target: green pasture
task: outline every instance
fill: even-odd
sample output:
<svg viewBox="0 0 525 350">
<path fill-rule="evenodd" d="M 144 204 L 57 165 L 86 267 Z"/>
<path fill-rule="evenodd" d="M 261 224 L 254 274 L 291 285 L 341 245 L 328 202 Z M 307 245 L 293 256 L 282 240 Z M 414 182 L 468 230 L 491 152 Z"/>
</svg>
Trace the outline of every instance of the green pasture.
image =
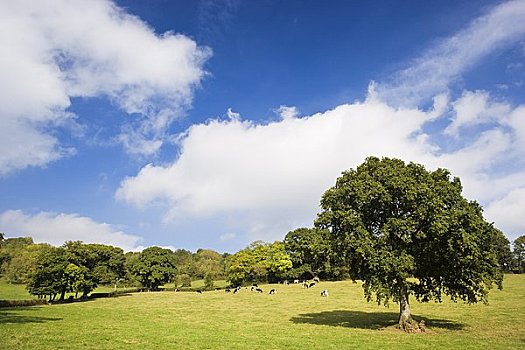
<svg viewBox="0 0 525 350">
<path fill-rule="evenodd" d="M 264 295 L 243 288 L 239 294 L 211 291 L 200 294 L 193 292 L 161 292 L 139 293 L 75 303 L 44 306 L 0 309 L 0 349 L 279 349 L 525 349 L 525 275 L 506 275 L 503 290 L 491 291 L 488 305 L 479 304 L 471 305 L 449 302 L 420 304 L 412 301 L 412 310 L 416 319 L 425 319 L 430 332 L 423 334 L 404 334 L 394 328 L 398 315 L 398 307 L 394 304 L 389 308 L 365 302 L 360 284 L 349 282 L 322 282 L 317 288 L 303 289 L 298 285 L 263 285 Z M 320 296 L 321 289 L 328 289 L 330 294 L 326 299 Z M 268 295 L 269 288 L 277 288 L 277 295 Z M 4 295 L 3 284 L 0 295 Z"/>
</svg>

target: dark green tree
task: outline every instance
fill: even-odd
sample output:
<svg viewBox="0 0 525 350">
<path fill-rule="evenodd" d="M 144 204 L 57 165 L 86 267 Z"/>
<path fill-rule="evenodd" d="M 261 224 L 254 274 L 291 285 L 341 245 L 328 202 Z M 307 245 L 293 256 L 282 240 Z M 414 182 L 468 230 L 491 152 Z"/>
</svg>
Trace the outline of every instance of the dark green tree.
<svg viewBox="0 0 525 350">
<path fill-rule="evenodd" d="M 80 268 L 76 273 L 81 282 L 75 283 L 75 287 L 83 289 L 77 289 L 76 292 L 82 292 L 82 297 L 86 298 L 88 294 L 99 285 L 113 285 L 120 279 L 125 278 L 125 259 L 123 251 L 121 248 L 99 244 L 85 244 L 80 241 L 69 241 L 64 244 L 69 262 Z M 80 278 L 79 272 L 83 274 Z"/>
<path fill-rule="evenodd" d="M 40 297 L 49 296 L 49 300 L 54 300 L 58 294 L 63 301 L 66 292 L 70 286 L 70 281 L 65 271 L 69 263 L 67 259 L 65 248 L 48 246 L 48 247 L 40 252 L 37 258 L 36 268 L 34 273 L 30 278 L 27 287 L 29 293 Z"/>
<path fill-rule="evenodd" d="M 144 249 L 131 266 L 131 271 L 136 275 L 143 286 L 150 290 L 158 290 L 158 288 L 161 284 L 166 283 L 173 279 L 176 273 L 176 266 L 173 251 L 155 246 Z"/>
<path fill-rule="evenodd" d="M 343 276 L 338 276 L 341 269 L 331 262 L 336 258 L 331 252 L 330 237 L 329 231 L 315 228 L 299 228 L 288 233 L 284 239 L 285 250 L 292 260 L 293 267 L 288 273 L 290 278 L 309 279 L 317 276 L 323 279 L 334 279 Z"/>
<path fill-rule="evenodd" d="M 409 305 L 409 295 L 414 295 L 417 300 L 424 302 L 432 300 L 441 301 L 444 294 L 455 300 L 461 299 L 469 303 L 486 302 L 488 293 L 495 283 L 501 289 L 503 274 L 498 264 L 496 250 L 493 243 L 494 228 L 483 219 L 481 207 L 475 202 L 470 202 L 461 195 L 462 188 L 459 178 L 451 176 L 449 170 L 441 169 L 429 172 L 421 165 L 395 159 L 370 157 L 361 165 L 342 174 L 337 180 L 335 186 L 325 192 L 321 200 L 322 211 L 315 222 L 318 228 L 329 230 L 334 251 L 345 263 L 353 280 L 362 280 L 366 298 L 370 301 L 374 296 L 378 303 L 398 302 L 400 306 L 399 327 L 407 331 L 417 329 L 417 324 L 412 318 Z"/>
<path fill-rule="evenodd" d="M 513 242 L 514 248 L 513 253 L 515 262 L 516 270 L 514 270 L 518 273 L 523 273 L 525 270 L 525 235 L 523 235 L 519 237 Z"/>
<path fill-rule="evenodd" d="M 493 227 L 492 234 L 493 238 L 493 243 L 494 247 L 497 257 L 498 264 L 504 272 L 508 272 L 511 270 L 513 261 L 512 254 L 510 247 L 510 242 L 507 237 L 503 233 L 503 232 Z"/>
</svg>

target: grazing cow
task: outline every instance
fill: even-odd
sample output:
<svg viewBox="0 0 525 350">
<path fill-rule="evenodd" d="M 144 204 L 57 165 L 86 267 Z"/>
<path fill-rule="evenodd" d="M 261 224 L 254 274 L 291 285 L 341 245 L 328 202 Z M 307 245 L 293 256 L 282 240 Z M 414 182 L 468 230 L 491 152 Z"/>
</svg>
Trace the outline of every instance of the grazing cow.
<svg viewBox="0 0 525 350">
<path fill-rule="evenodd" d="M 308 289 L 309 287 L 308 283 L 304 282 L 302 285 L 302 287 Z"/>
<path fill-rule="evenodd" d="M 283 285 L 288 285 L 289 284 L 288 280 L 284 280 L 283 283 Z"/>
<path fill-rule="evenodd" d="M 176 287 L 175 292 L 179 292 L 179 289 L 177 288 Z"/>
<path fill-rule="evenodd" d="M 328 294 L 328 290 L 324 290 L 321 292 L 321 296 L 324 297 L 328 297 L 329 293 Z"/>
<path fill-rule="evenodd" d="M 234 294 L 239 292 L 241 288 L 242 287 L 236 287 L 234 290 L 233 294 L 234 292 Z"/>
<path fill-rule="evenodd" d="M 258 284 L 256 283 L 252 283 L 252 287 L 253 287 L 257 288 L 258 286 Z"/>
<path fill-rule="evenodd" d="M 228 288 L 226 288 L 225 291 L 225 293 L 228 293 L 232 291 Z"/>
<path fill-rule="evenodd" d="M 298 284 L 299 283 L 299 279 L 294 279 L 293 283 L 296 284 Z"/>
<path fill-rule="evenodd" d="M 317 285 L 315 284 L 317 283 L 313 282 L 309 284 L 309 288 L 315 287 Z"/>
<path fill-rule="evenodd" d="M 270 296 L 272 294 L 276 294 L 276 289 L 271 289 L 269 292 Z"/>
<path fill-rule="evenodd" d="M 253 291 L 257 288 L 254 286 L 253 286 L 251 287 L 251 291 Z"/>
<path fill-rule="evenodd" d="M 256 292 L 259 293 L 263 293 L 263 290 L 260 288 L 256 288 Z"/>
<path fill-rule="evenodd" d="M 200 290 L 196 290 L 196 293 L 201 294 L 202 294 L 202 291 Z"/>
<path fill-rule="evenodd" d="M 320 281 L 321 280 L 317 277 L 314 277 L 313 280 L 314 282 L 319 283 Z"/>
</svg>

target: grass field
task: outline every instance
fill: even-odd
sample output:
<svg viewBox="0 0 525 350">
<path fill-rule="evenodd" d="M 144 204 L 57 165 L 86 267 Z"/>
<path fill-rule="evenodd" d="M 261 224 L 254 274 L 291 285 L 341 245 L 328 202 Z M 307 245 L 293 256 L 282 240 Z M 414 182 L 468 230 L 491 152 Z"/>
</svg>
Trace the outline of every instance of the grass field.
<svg viewBox="0 0 525 350">
<path fill-rule="evenodd" d="M 318 288 L 302 289 L 299 285 L 279 286 L 262 286 L 266 293 L 257 294 L 244 289 L 238 294 L 213 291 L 200 294 L 187 292 L 136 293 L 124 296 L 75 303 L 35 307 L 0 309 L 0 349 L 244 349 L 470 349 L 525 349 L 525 275 L 509 275 L 505 277 L 504 290 L 491 292 L 488 305 L 468 305 L 450 302 L 421 304 L 412 301 L 412 310 L 418 320 L 424 318 L 431 332 L 424 334 L 404 334 L 394 328 L 398 315 L 397 305 L 386 308 L 364 301 L 361 285 L 348 282 L 322 282 Z M 328 298 L 319 297 L 320 289 L 327 289 L 331 292 Z M 269 287 L 277 288 L 277 295 L 267 295 Z"/>
</svg>

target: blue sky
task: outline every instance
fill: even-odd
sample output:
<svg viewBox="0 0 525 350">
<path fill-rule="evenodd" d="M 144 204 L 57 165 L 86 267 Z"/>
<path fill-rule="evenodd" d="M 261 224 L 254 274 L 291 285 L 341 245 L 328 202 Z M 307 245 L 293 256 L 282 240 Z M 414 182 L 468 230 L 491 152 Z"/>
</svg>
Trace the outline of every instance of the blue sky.
<svg viewBox="0 0 525 350">
<path fill-rule="evenodd" d="M 21 1 L 0 3 L 1 33 L 0 92 L 0 231 L 10 236 L 30 235 L 36 240 L 58 245 L 69 239 L 117 245 L 131 251 L 154 245 L 195 250 L 200 247 L 233 252 L 258 239 L 269 241 L 280 239 L 291 229 L 313 224 L 321 194 L 334 183 L 341 171 L 359 165 L 368 155 L 396 157 L 425 164 L 430 169 L 446 167 L 462 179 L 465 196 L 483 204 L 486 216 L 512 240 L 525 232 L 525 137 L 525 1 L 298 1 L 85 1 Z"/>
</svg>

